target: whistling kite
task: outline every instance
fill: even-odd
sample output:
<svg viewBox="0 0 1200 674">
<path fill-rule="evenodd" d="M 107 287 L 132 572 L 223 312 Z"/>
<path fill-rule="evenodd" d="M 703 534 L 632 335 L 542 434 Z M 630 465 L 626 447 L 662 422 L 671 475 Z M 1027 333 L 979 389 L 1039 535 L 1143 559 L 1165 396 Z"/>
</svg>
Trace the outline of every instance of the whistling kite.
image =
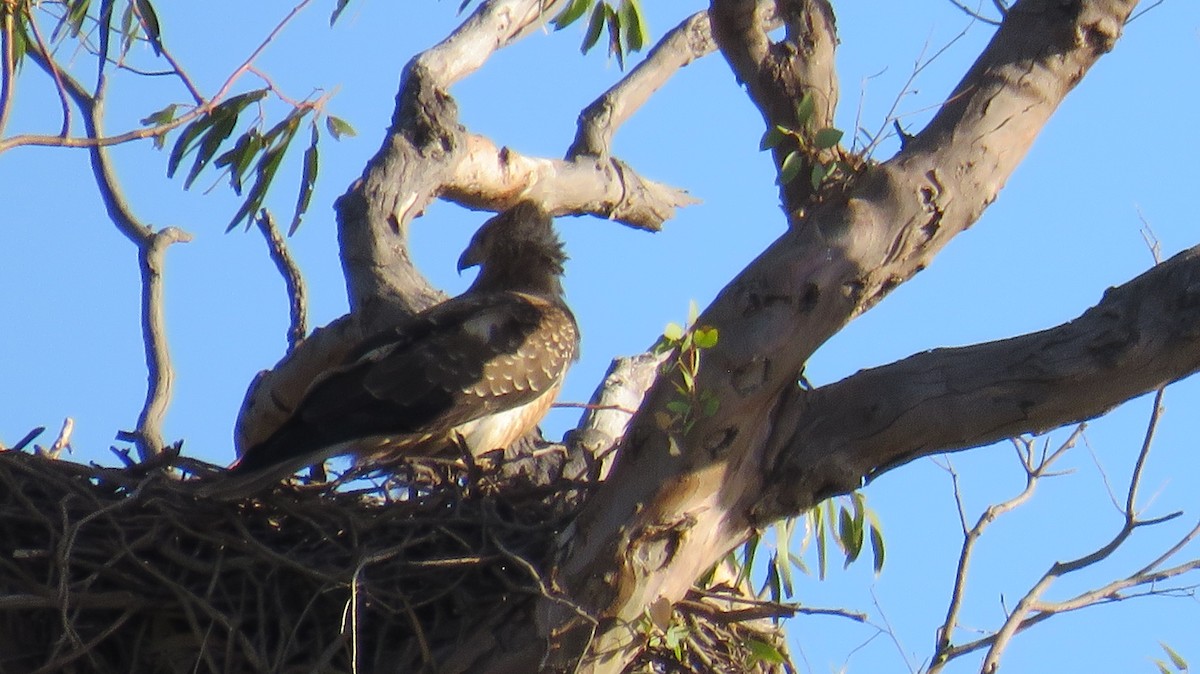
<svg viewBox="0 0 1200 674">
<path fill-rule="evenodd" d="M 524 203 L 488 221 L 479 229 L 458 261 L 459 271 L 479 265 L 478 277 L 464 293 L 421 312 L 399 326 L 363 341 L 342 365 L 316 378 L 289 418 L 266 440 L 248 448 L 230 470 L 230 476 L 208 491 L 230 495 L 258 490 L 301 468 L 339 454 L 353 453 L 363 462 L 441 453 L 461 442 L 474 455 L 505 447 L 531 431 L 549 410 L 570 364 L 578 357 L 579 332 L 574 317 L 564 301 L 561 277 L 566 258 L 549 216 L 536 206 Z"/>
</svg>

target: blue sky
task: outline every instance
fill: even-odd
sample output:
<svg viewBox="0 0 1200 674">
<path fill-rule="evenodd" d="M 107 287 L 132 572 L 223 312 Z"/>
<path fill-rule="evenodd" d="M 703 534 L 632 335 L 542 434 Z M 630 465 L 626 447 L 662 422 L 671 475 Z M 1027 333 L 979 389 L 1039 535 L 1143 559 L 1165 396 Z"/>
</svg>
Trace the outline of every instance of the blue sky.
<svg viewBox="0 0 1200 674">
<path fill-rule="evenodd" d="M 1200 139 L 1194 120 L 1200 81 L 1200 4 L 1168 0 L 1135 22 L 1055 115 L 996 203 L 925 271 L 829 342 L 809 363 L 808 378 L 817 385 L 930 348 L 974 343 L 1051 327 L 1077 315 L 1152 262 L 1139 230 L 1146 219 L 1168 256 L 1199 242 L 1193 204 Z M 615 153 L 649 178 L 686 188 L 702 200 L 653 235 L 587 217 L 560 220 L 569 255 L 566 290 L 584 331 L 583 358 L 572 372 L 561 399 L 584 402 L 614 355 L 636 353 L 652 342 L 666 322 L 684 319 L 691 298 L 703 305 L 783 229 L 769 156 L 756 150 L 762 122 L 718 55 L 683 69 L 615 138 Z M 66 415 L 75 418 L 75 459 L 111 463 L 115 431 L 134 426 L 144 393 L 135 250 L 106 219 L 82 151 L 21 148 L 0 155 L 1 250 L 0 279 L 0 439 L 12 444 L 34 426 L 47 426 L 46 444 Z M 167 309 L 177 393 L 164 430 L 193 454 L 221 464 L 233 459 L 231 428 L 248 381 L 282 356 L 287 317 L 284 290 L 257 233 L 221 233 L 239 202 L 209 175 L 187 191 L 164 175 L 166 156 L 146 143 L 114 149 L 126 190 L 140 217 L 157 226 L 180 225 L 196 238 L 168 252 Z M 313 4 L 258 63 L 292 98 L 337 89 L 328 110 L 354 124 L 358 137 L 323 144 L 321 174 L 308 217 L 290 242 L 309 283 L 312 325 L 324 324 L 346 311 L 331 206 L 380 145 L 404 62 L 457 24 L 454 0 L 399 3 L 353 0 L 336 28 L 327 28 L 331 2 Z M 899 651 L 920 663 L 944 612 L 958 547 L 956 515 L 948 475 L 928 459 L 885 475 L 866 491 L 884 521 L 889 563 L 878 580 L 864 567 L 799 582 L 797 600 L 814 606 L 845 605 L 888 618 L 902 647 L 873 629 L 815 617 L 792 621 L 796 659 L 811 671 L 908 671 Z M 1031 505 L 996 524 L 981 547 L 963 624 L 989 628 L 1052 561 L 1078 556 L 1107 541 L 1119 525 L 1097 465 L 1118 485 L 1124 482 L 1143 432 L 1150 401 L 1143 397 L 1088 427 L 1087 442 L 1064 460 L 1075 472 L 1045 483 Z M 839 4 L 841 91 L 839 126 L 879 128 L 919 62 L 965 33 L 916 77 L 896 107 L 906 127 L 919 129 L 992 33 L 945 2 Z M 523 153 L 561 157 L 573 137 L 576 114 L 622 74 L 602 53 L 579 56 L 580 26 L 532 37 L 499 55 L 453 90 L 465 125 Z M 1004 664 L 1008 671 L 1151 672 L 1161 639 L 1199 660 L 1200 607 L 1194 599 L 1145 599 L 1058 618 L 1017 639 Z M 1200 469 L 1194 441 L 1200 384 L 1190 380 L 1174 385 L 1143 491 L 1149 516 L 1188 509 L 1181 522 L 1145 532 L 1086 582 L 1064 582 L 1051 599 L 1133 570 L 1195 522 Z M 273 0 L 259 3 L 161 3 L 164 38 L 210 94 L 292 6 Z M 413 226 L 416 259 L 435 283 L 455 293 L 470 282 L 454 274 L 454 260 L 483 216 L 441 203 Z M 1024 480 L 1004 446 L 955 455 L 971 520 L 989 503 L 1019 491 Z M 108 129 L 123 130 L 168 102 L 187 100 L 181 87 L 125 76 L 113 81 Z M 31 65 L 22 73 L 8 133 L 56 131 L 58 106 L 52 85 Z M 700 7 L 697 3 L 645 2 L 655 37 Z M 578 411 L 559 410 L 545 424 L 551 436 L 572 426 Z M 285 186 L 269 204 L 279 214 L 289 212 L 295 193 Z M 896 148 L 886 143 L 876 153 L 881 159 Z M 248 75 L 239 90 L 261 86 Z"/>
</svg>

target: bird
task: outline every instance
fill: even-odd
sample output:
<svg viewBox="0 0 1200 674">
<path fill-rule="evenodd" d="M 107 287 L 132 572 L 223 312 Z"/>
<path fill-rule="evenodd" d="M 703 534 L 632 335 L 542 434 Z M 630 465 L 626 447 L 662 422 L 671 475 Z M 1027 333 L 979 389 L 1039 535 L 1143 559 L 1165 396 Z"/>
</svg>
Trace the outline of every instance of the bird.
<svg viewBox="0 0 1200 674">
<path fill-rule="evenodd" d="M 578 358 L 580 334 L 576 320 L 565 300 L 562 278 L 566 256 L 550 215 L 535 203 L 522 202 L 480 226 L 457 262 L 459 272 L 478 266 L 478 275 L 466 291 L 415 315 L 400 324 L 364 339 L 341 365 L 319 376 L 309 387 L 288 419 L 264 440 L 248 448 L 216 484 L 203 490 L 209 495 L 234 497 L 256 493 L 302 468 L 341 454 L 354 453 L 360 464 L 385 463 L 407 456 L 430 456 L 464 448 L 474 456 L 506 447 L 536 428 L 556 398 L 570 365 Z"/>
</svg>

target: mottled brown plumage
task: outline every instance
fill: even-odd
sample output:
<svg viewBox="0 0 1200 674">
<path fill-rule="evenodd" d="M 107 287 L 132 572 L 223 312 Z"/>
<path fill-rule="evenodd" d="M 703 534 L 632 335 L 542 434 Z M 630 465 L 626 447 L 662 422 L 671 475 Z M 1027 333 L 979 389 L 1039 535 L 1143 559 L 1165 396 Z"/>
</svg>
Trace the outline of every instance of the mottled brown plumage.
<svg viewBox="0 0 1200 674">
<path fill-rule="evenodd" d="M 341 366 L 316 378 L 289 419 L 266 440 L 248 449 L 231 470 L 232 476 L 209 491 L 227 494 L 251 493 L 301 468 L 338 454 L 354 453 L 363 461 L 386 461 L 402 456 L 442 454 L 462 441 L 474 455 L 506 447 L 533 429 L 551 406 L 569 366 L 577 357 L 579 333 L 573 316 L 565 303 L 560 280 L 565 258 L 550 217 L 535 206 L 525 203 L 486 222 L 459 259 L 459 270 L 479 265 L 479 276 L 466 292 L 420 313 L 403 324 L 364 341 Z"/>
</svg>

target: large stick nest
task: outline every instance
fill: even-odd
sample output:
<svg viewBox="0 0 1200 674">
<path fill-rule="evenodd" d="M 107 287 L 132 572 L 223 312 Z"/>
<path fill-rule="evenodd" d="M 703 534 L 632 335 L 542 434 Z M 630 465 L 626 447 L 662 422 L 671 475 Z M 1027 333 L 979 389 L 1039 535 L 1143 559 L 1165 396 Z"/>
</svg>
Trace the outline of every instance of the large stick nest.
<svg viewBox="0 0 1200 674">
<path fill-rule="evenodd" d="M 578 482 L 539 487 L 517 477 L 456 478 L 397 497 L 394 488 L 351 493 L 283 488 L 240 503 L 196 498 L 193 483 L 158 465 L 106 469 L 6 450 L 0 453 L 0 672 L 436 672 L 452 666 L 455 655 L 478 647 L 480 627 L 528 622 L 545 585 L 539 577 L 550 556 L 553 535 L 565 525 L 581 493 Z M 787 665 L 768 665 L 750 653 L 768 643 L 780 648 L 780 633 L 771 623 L 731 620 L 711 603 L 685 602 L 694 608 L 674 612 L 675 639 L 646 620 L 647 649 L 628 671 L 673 672 L 781 671 Z"/>
</svg>

